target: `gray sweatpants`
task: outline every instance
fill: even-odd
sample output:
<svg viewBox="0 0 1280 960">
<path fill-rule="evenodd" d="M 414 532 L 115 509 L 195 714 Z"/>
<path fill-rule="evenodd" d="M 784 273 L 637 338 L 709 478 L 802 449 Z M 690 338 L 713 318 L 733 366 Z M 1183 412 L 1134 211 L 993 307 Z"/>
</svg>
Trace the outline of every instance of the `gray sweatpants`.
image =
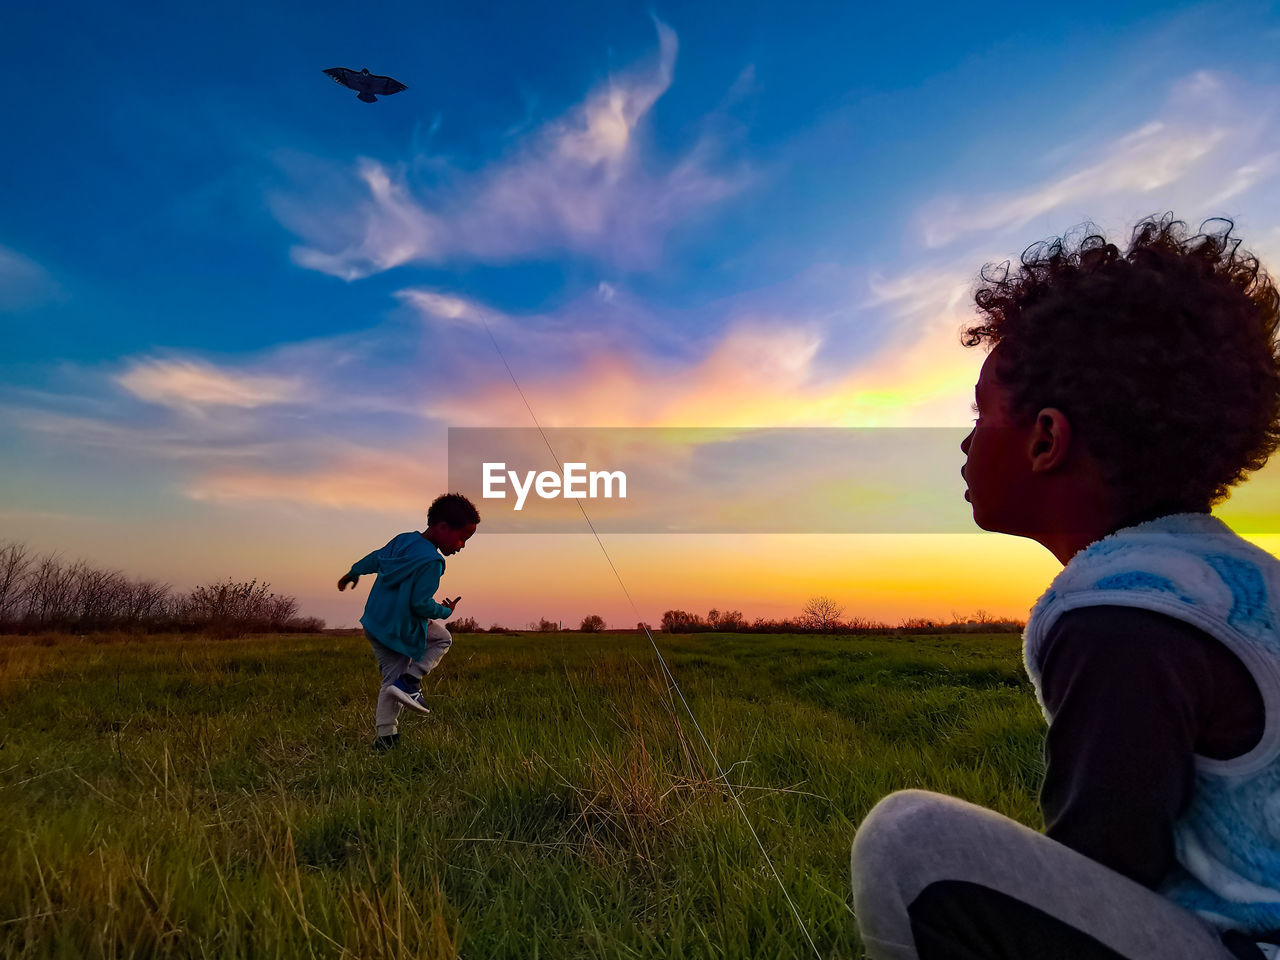
<svg viewBox="0 0 1280 960">
<path fill-rule="evenodd" d="M 450 633 L 440 620 L 429 620 L 427 628 L 427 647 L 422 657 L 416 660 L 381 643 L 366 630 L 365 635 L 369 640 L 377 661 L 382 680 L 375 712 L 375 722 L 378 736 L 398 733 L 398 717 L 402 708 L 401 703 L 385 694 L 385 688 L 406 674 L 421 678 L 437 666 L 452 644 Z"/>
<path fill-rule="evenodd" d="M 988 889 L 1032 907 L 1093 938 L 1129 960 L 1231 960 L 1235 956 L 1206 921 L 1163 896 L 1045 836 L 995 812 L 951 797 L 919 790 L 892 793 L 875 806 L 862 823 L 852 844 L 851 863 L 854 908 L 867 956 L 876 960 L 917 960 L 919 954 L 912 926 L 913 917 L 919 921 L 920 907 L 909 913 L 913 903 L 925 904 L 931 897 L 919 897 L 926 888 L 945 889 L 944 881 L 960 881 Z M 995 929 L 1016 923 L 1013 915 L 997 916 Z"/>
</svg>

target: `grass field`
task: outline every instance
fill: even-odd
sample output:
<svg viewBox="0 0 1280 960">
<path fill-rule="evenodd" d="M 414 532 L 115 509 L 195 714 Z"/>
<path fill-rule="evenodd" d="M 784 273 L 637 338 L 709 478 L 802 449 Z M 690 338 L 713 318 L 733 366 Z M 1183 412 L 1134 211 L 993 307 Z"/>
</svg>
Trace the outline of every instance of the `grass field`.
<svg viewBox="0 0 1280 960">
<path fill-rule="evenodd" d="M 363 637 L 310 636 L 221 641 L 171 637 L 112 643 L 0 637 L 0 957 L 270 957 L 489 958 L 812 957 L 802 932 L 677 699 L 668 691 L 643 634 L 462 635 L 425 685 L 434 713 L 404 718 L 400 751 L 381 757 L 368 750 L 377 673 Z M 952 793 L 1039 827 L 1035 790 L 1041 773 L 1039 713 L 1020 667 L 1017 635 L 883 638 L 703 634 L 656 638 L 824 958 L 860 956 L 849 900 L 848 849 L 857 823 L 878 798 L 897 788 L 919 787 Z"/>
</svg>

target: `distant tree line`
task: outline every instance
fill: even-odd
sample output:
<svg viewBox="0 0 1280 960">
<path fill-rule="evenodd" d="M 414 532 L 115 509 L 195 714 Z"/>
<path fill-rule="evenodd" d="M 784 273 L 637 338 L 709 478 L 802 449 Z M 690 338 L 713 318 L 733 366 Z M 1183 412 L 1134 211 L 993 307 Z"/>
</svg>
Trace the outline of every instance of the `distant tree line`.
<svg viewBox="0 0 1280 960">
<path fill-rule="evenodd" d="M 495 622 L 486 629 L 473 617 L 468 616 L 448 621 L 448 627 L 452 633 L 507 633 L 512 632 L 508 627 Z M 529 621 L 524 629 L 530 632 L 555 632 L 561 630 L 561 623 L 544 617 L 536 621 Z M 584 618 L 578 628 L 581 632 L 598 633 L 605 629 L 607 624 L 601 616 L 592 614 Z"/>
<path fill-rule="evenodd" d="M 23 543 L 0 542 L 0 632 L 23 633 L 53 631 L 87 633 L 104 631 L 159 632 L 202 632 L 222 636 L 235 636 L 253 632 L 312 632 L 325 628 L 323 619 L 299 616 L 297 599 L 271 592 L 267 582 L 225 580 L 195 587 L 188 593 L 177 592 L 167 583 L 128 576 L 122 572 L 97 568 L 81 560 L 67 562 L 55 553 L 36 554 Z"/>
<path fill-rule="evenodd" d="M 487 628 L 483 627 L 474 616 L 466 616 L 447 621 L 447 627 L 453 634 L 466 633 L 511 633 L 516 631 L 495 621 Z M 541 623 L 550 625 L 544 628 L 549 631 L 557 629 L 557 625 L 544 618 Z M 533 630 L 542 629 L 537 622 L 531 622 L 526 629 Z"/>
<path fill-rule="evenodd" d="M 737 609 L 711 609 L 704 615 L 679 609 L 668 610 L 662 615 L 661 630 L 668 633 L 720 632 L 747 633 L 820 633 L 902 635 L 938 635 L 962 632 L 1001 633 L 1021 633 L 1025 628 L 1025 621 L 999 619 L 981 608 L 968 618 L 952 611 L 950 620 L 919 618 L 904 618 L 896 625 L 859 617 L 844 617 L 844 607 L 828 596 L 814 596 L 795 617 L 772 619 L 761 617 L 749 620 Z M 449 628 L 456 633 L 511 633 L 511 628 L 495 623 L 484 629 L 473 616 L 449 622 Z M 583 618 L 578 629 L 585 633 L 599 633 L 608 626 L 602 617 L 593 614 Z M 559 630 L 559 623 L 545 618 L 526 624 L 527 631 L 543 632 Z M 651 631 L 652 627 L 642 622 L 635 625 L 638 630 Z"/>
<path fill-rule="evenodd" d="M 759 617 L 749 621 L 738 610 L 709 610 L 705 616 L 678 609 L 664 611 L 660 629 L 669 633 L 719 632 L 756 633 L 847 633 L 892 635 L 911 634 L 945 634 L 958 632 L 1021 633 L 1026 625 L 1024 621 L 998 619 L 981 608 L 971 617 L 965 618 L 953 611 L 951 621 L 916 618 L 903 619 L 896 625 L 859 617 L 844 618 L 844 608 L 829 596 L 811 597 L 799 614 L 792 618 L 774 619 Z"/>
</svg>

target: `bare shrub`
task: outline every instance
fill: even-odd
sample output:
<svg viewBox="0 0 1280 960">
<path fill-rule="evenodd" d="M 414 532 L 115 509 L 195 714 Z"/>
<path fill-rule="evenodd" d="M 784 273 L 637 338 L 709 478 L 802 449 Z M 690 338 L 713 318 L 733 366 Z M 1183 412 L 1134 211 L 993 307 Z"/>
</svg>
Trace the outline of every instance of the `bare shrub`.
<svg viewBox="0 0 1280 960">
<path fill-rule="evenodd" d="M 662 631 L 670 633 L 693 632 L 706 629 L 707 625 L 705 620 L 697 614 L 687 612 L 683 610 L 674 609 L 665 611 L 662 617 Z"/>
<path fill-rule="evenodd" d="M 135 580 L 126 585 L 123 599 L 124 617 L 127 624 L 138 627 L 149 621 L 159 620 L 167 615 L 172 601 L 171 585 L 149 580 Z"/>
<path fill-rule="evenodd" d="M 819 632 L 832 632 L 839 626 L 840 618 L 844 611 L 844 607 L 828 596 L 815 596 L 810 598 L 801 612 L 799 621 L 807 629 Z"/>
<path fill-rule="evenodd" d="M 720 610 L 713 608 L 707 614 L 706 621 L 709 627 L 721 631 L 737 631 L 743 629 L 746 625 L 746 621 L 740 610 Z"/>
<path fill-rule="evenodd" d="M 0 547 L 0 626 L 12 623 L 19 619 L 25 598 L 25 581 L 34 560 L 26 544 L 10 542 Z"/>
<path fill-rule="evenodd" d="M 197 587 L 186 595 L 175 595 L 170 584 L 129 576 L 119 571 L 100 568 L 81 560 L 68 563 L 56 553 L 34 555 L 25 544 L 0 543 L 0 629 L 27 633 L 50 632 L 96 633 L 109 632 L 208 630 L 219 635 L 239 635 L 250 631 L 307 632 L 324 629 L 320 618 L 298 616 L 298 604 L 295 598 L 271 592 L 267 583 L 226 581 Z"/>
<path fill-rule="evenodd" d="M 277 631 L 297 615 L 297 603 L 295 599 L 270 592 L 268 583 L 254 580 L 237 582 L 229 579 L 199 586 L 188 594 L 180 605 L 180 616 L 184 626 L 195 627 L 223 637 L 237 636 L 256 631 Z"/>
</svg>

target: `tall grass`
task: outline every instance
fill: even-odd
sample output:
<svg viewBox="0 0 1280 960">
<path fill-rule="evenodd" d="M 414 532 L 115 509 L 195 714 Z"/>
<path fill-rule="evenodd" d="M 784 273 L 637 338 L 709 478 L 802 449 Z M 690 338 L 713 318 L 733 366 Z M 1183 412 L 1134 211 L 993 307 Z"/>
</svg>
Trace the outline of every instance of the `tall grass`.
<svg viewBox="0 0 1280 960">
<path fill-rule="evenodd" d="M 378 756 L 368 750 L 377 674 L 363 639 L 343 637 L 279 637 L 217 642 L 170 638 L 102 644 L 22 638 L 0 644 L 0 930 L 0 957 L 806 957 L 812 954 L 726 788 L 640 636 L 541 634 L 461 637 L 425 686 L 433 714 L 403 719 L 400 751 Z M 860 954 L 848 896 L 848 848 L 857 823 L 875 801 L 895 788 L 920 787 L 952 793 L 1038 827 L 1034 793 L 1040 774 L 1040 718 L 1020 670 L 1017 637 L 870 638 L 701 634 L 660 638 L 672 669 L 824 957 Z"/>
</svg>

